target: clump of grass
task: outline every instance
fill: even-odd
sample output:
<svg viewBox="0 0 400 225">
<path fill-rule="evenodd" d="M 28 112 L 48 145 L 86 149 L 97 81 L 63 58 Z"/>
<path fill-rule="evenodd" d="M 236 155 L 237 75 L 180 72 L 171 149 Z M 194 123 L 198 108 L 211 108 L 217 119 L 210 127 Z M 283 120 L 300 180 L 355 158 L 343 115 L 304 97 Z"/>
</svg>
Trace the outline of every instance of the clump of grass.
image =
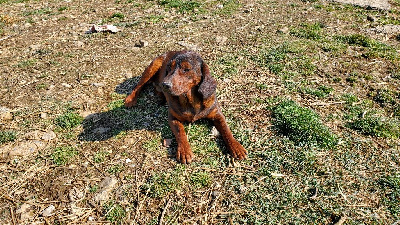
<svg viewBox="0 0 400 225">
<path fill-rule="evenodd" d="M 125 15 L 121 13 L 117 12 L 118 13 L 113 13 L 110 17 L 111 19 L 115 18 L 120 19 L 124 19 Z"/>
<path fill-rule="evenodd" d="M 16 138 L 16 133 L 13 131 L 0 131 L 0 144 L 1 144 L 14 141 L 17 137 Z"/>
<path fill-rule="evenodd" d="M 337 143 L 337 138 L 321 121 L 319 115 L 312 110 L 304 107 L 300 106 L 293 101 L 289 100 L 285 100 L 273 107 L 272 111 L 274 118 L 275 118 L 273 122 L 279 132 L 288 137 L 288 138 L 301 146 L 310 146 L 315 145 L 320 147 L 329 148 L 333 148 Z"/>
<path fill-rule="evenodd" d="M 241 6 L 241 4 L 236 0 L 224 0 L 222 1 L 218 1 L 219 4 L 222 4 L 222 8 L 221 8 L 215 12 L 218 14 L 223 15 L 231 15 L 237 11 Z"/>
<path fill-rule="evenodd" d="M 66 165 L 71 159 L 77 155 L 78 155 L 78 151 L 74 148 L 70 146 L 63 146 L 55 148 L 53 153 L 51 156 L 51 157 L 56 165 L 61 166 Z"/>
<path fill-rule="evenodd" d="M 389 210 L 392 215 L 398 218 L 400 218 L 400 175 L 396 175 L 398 176 L 390 176 L 384 177 L 378 180 L 378 183 L 380 187 L 384 190 L 385 194 L 384 201 L 383 199 L 383 204 L 387 205 Z"/>
<path fill-rule="evenodd" d="M 393 92 L 393 91 L 386 89 L 378 89 L 375 93 L 369 94 L 373 96 L 373 100 L 378 103 L 383 107 L 385 106 L 392 105 L 396 104 L 396 93 Z"/>
<path fill-rule="evenodd" d="M 359 110 L 358 116 L 346 124 L 350 128 L 360 132 L 360 133 L 377 137 L 391 137 L 398 138 L 400 135 L 400 125 L 399 121 L 381 116 L 377 114 L 373 111 L 369 111 Z"/>
<path fill-rule="evenodd" d="M 174 171 L 168 172 L 162 172 L 154 174 L 148 179 L 146 183 L 141 186 L 141 189 L 151 197 L 156 198 L 160 198 L 166 196 L 167 194 L 176 190 L 180 190 L 182 188 L 183 182 L 181 179 L 183 173 L 182 166 L 178 166 Z"/>
<path fill-rule="evenodd" d="M 64 129 L 71 129 L 76 127 L 82 123 L 83 119 L 83 117 L 76 113 L 72 112 L 66 112 L 55 119 L 55 124 L 60 127 Z"/>
<path fill-rule="evenodd" d="M 120 205 L 116 203 L 113 201 L 109 201 L 103 205 L 105 219 L 115 224 L 122 224 L 123 221 L 126 216 L 126 212 L 124 208 Z"/>
<path fill-rule="evenodd" d="M 324 29 L 324 25 L 320 23 L 316 23 L 312 24 L 305 23 L 300 25 L 300 28 L 295 28 L 290 30 L 290 34 L 296 37 L 308 39 L 313 40 L 319 40 L 322 38 L 322 34 L 321 33 L 323 27 Z"/>
<path fill-rule="evenodd" d="M 364 35 L 358 34 L 352 34 L 350 35 L 344 35 L 334 36 L 335 39 L 343 43 L 345 43 L 350 45 L 363 47 L 367 49 L 367 51 L 363 55 L 368 58 L 379 57 L 390 59 L 400 58 L 399 57 L 399 56 L 395 49 L 392 47 L 383 43 L 379 42 Z"/>
<path fill-rule="evenodd" d="M 349 93 L 344 93 L 346 94 L 343 94 L 341 98 L 345 101 L 347 105 L 351 105 L 359 101 L 358 97 L 354 95 Z"/>
<path fill-rule="evenodd" d="M 317 87 L 316 89 L 310 88 L 305 88 L 304 91 L 307 95 L 308 94 L 315 96 L 319 98 L 325 98 L 334 91 L 332 87 L 328 87 L 324 85 L 321 86 Z"/>
<path fill-rule="evenodd" d="M 104 162 L 105 158 L 109 155 L 109 153 L 104 151 L 100 151 L 98 152 L 94 155 L 93 160 L 96 163 L 100 163 Z"/>
<path fill-rule="evenodd" d="M 190 179 L 191 184 L 197 189 L 198 189 L 202 188 L 207 187 L 211 184 L 212 180 L 212 179 L 209 173 L 205 172 L 194 172 L 196 173 L 192 173 Z"/>
<path fill-rule="evenodd" d="M 159 4 L 167 8 L 174 8 L 178 10 L 178 12 L 183 13 L 194 12 L 195 9 L 201 9 L 202 4 L 200 2 L 192 0 L 184 1 L 186 0 L 158 0 L 158 4 Z"/>
</svg>

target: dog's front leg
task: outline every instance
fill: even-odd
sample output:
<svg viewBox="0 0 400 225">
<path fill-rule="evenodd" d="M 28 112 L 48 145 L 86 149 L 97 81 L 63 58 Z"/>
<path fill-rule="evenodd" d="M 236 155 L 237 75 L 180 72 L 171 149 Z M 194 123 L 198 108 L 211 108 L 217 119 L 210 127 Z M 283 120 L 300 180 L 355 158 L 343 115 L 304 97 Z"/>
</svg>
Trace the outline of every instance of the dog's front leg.
<svg viewBox="0 0 400 225">
<path fill-rule="evenodd" d="M 241 160 L 245 158 L 247 154 L 247 152 L 241 144 L 234 138 L 232 133 L 227 124 L 224 116 L 220 110 L 218 107 L 214 113 L 210 113 L 209 118 L 213 121 L 214 125 L 217 129 L 221 135 L 223 139 L 230 154 L 235 158 Z"/>
<path fill-rule="evenodd" d="M 182 163 L 184 164 L 191 163 L 194 156 L 192 151 L 191 150 L 184 128 L 183 124 L 173 116 L 169 113 L 169 124 L 175 136 L 178 145 L 176 153 L 176 157 L 177 161 Z"/>
</svg>

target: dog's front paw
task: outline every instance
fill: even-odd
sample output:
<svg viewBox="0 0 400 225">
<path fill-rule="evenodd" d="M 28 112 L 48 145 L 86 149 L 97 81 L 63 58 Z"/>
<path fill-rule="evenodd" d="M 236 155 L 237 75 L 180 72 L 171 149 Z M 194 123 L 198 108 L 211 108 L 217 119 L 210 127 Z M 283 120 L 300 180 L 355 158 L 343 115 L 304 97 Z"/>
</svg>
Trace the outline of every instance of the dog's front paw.
<svg viewBox="0 0 400 225">
<path fill-rule="evenodd" d="M 237 140 L 233 141 L 229 147 L 230 154 L 236 159 L 242 160 L 243 159 L 247 157 L 247 152 L 244 148 Z"/>
<path fill-rule="evenodd" d="M 194 155 L 189 146 L 185 146 L 187 147 L 178 147 L 177 151 L 176 156 L 177 161 L 183 164 L 187 164 L 191 163 L 193 158 L 194 158 Z"/>
<path fill-rule="evenodd" d="M 129 108 L 135 106 L 137 102 L 137 98 L 131 94 L 132 95 L 127 96 L 124 101 L 124 103 L 125 107 Z"/>
</svg>

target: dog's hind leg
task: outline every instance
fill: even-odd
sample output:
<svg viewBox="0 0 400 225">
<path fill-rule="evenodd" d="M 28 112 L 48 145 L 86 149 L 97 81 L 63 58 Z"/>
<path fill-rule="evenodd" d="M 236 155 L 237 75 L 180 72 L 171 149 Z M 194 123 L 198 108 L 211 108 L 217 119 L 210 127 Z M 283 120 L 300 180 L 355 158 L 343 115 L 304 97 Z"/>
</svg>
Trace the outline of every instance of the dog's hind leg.
<svg viewBox="0 0 400 225">
<path fill-rule="evenodd" d="M 162 66 L 163 62 L 165 58 L 165 54 L 154 59 L 150 65 L 144 71 L 140 80 L 130 95 L 125 98 L 125 107 L 131 107 L 135 105 L 136 105 L 138 96 L 143 87 L 148 81 L 152 79 L 154 75 L 156 75 Z"/>
</svg>

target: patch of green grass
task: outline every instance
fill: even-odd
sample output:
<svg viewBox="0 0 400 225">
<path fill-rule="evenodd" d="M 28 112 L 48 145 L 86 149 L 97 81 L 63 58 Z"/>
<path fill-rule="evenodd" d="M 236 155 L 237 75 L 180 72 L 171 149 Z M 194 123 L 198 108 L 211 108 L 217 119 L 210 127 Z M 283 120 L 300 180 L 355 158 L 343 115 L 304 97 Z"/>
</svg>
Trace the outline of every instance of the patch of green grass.
<svg viewBox="0 0 400 225">
<path fill-rule="evenodd" d="M 219 9 L 214 13 L 221 15 L 231 15 L 236 12 L 237 12 L 240 7 L 242 6 L 240 2 L 237 0 L 223 0 L 221 1 L 217 1 L 218 4 L 223 6 L 221 8 L 217 8 Z"/>
<path fill-rule="evenodd" d="M 56 165 L 61 166 L 66 165 L 71 159 L 77 155 L 78 155 L 78 151 L 73 147 L 69 146 L 63 146 L 55 148 L 51 156 L 51 157 Z"/>
<path fill-rule="evenodd" d="M 374 93 L 370 93 L 371 96 L 373 96 L 373 100 L 381 105 L 382 107 L 387 106 L 392 106 L 396 104 L 396 99 L 399 94 L 387 89 L 379 89 Z"/>
<path fill-rule="evenodd" d="M 12 131 L 0 131 L 0 144 L 3 144 L 9 142 L 15 141 L 17 137 L 16 134 L 16 132 Z"/>
<path fill-rule="evenodd" d="M 91 193 L 96 193 L 99 188 L 99 186 L 97 185 L 92 185 L 94 186 L 90 186 L 89 191 Z"/>
<path fill-rule="evenodd" d="M 104 162 L 106 158 L 109 154 L 108 152 L 103 151 L 100 151 L 96 152 L 96 153 L 93 158 L 93 161 L 96 163 L 100 163 Z"/>
<path fill-rule="evenodd" d="M 121 164 L 117 164 L 112 166 L 107 170 L 108 173 L 113 174 L 117 174 L 121 172 L 122 170 L 123 172 L 124 166 Z"/>
<path fill-rule="evenodd" d="M 290 30 L 290 34 L 296 37 L 308 39 L 313 40 L 319 40 L 322 38 L 322 34 L 321 33 L 323 27 L 324 29 L 324 25 L 318 22 L 313 24 L 304 23 L 300 25 L 300 28 L 294 28 Z"/>
<path fill-rule="evenodd" d="M 396 49 L 390 46 L 383 43 L 379 42 L 364 35 L 358 34 L 352 34 L 350 35 L 342 35 L 334 36 L 335 39 L 339 41 L 350 45 L 363 47 L 367 50 L 363 55 L 368 58 L 374 58 L 379 57 L 389 59 L 394 59 L 399 58 L 399 54 L 397 53 Z"/>
<path fill-rule="evenodd" d="M 185 165 L 178 165 L 173 171 L 169 172 L 166 171 L 153 174 L 147 181 L 147 182 L 140 187 L 144 193 L 148 193 L 149 196 L 155 198 L 159 198 L 163 197 L 172 192 L 176 190 L 181 190 L 184 184 L 183 177 L 183 173 L 185 169 Z"/>
<path fill-rule="evenodd" d="M 219 67 L 221 70 L 223 74 L 223 77 L 230 77 L 233 75 L 238 73 L 237 66 L 238 68 L 238 58 L 234 56 L 230 55 L 226 55 L 226 56 L 218 58 L 216 62 L 216 67 Z"/>
<path fill-rule="evenodd" d="M 311 146 L 315 145 L 326 148 L 331 148 L 335 147 L 338 141 L 336 136 L 329 130 L 329 128 L 322 124 L 321 120 L 319 115 L 312 110 L 304 107 L 300 106 L 294 102 L 289 100 L 285 100 L 273 107 L 272 111 L 274 119 L 273 123 L 277 129 L 280 133 L 286 136 L 291 140 L 301 146 Z"/>
<path fill-rule="evenodd" d="M 23 16 L 41 15 L 50 15 L 52 12 L 53 11 L 49 8 L 41 8 L 43 9 L 39 9 L 31 11 L 27 11 L 23 13 Z"/>
<path fill-rule="evenodd" d="M 400 175 L 390 176 L 384 177 L 379 179 L 377 183 L 382 188 L 383 192 L 385 195 L 383 199 L 383 204 L 387 206 L 390 212 L 395 218 L 400 219 Z"/>
<path fill-rule="evenodd" d="M 22 61 L 17 64 L 17 67 L 24 68 L 33 67 L 35 64 L 36 66 L 37 60 L 33 59 L 31 60 L 26 60 Z"/>
<path fill-rule="evenodd" d="M 343 94 L 341 98 L 345 101 L 347 105 L 351 105 L 359 101 L 358 97 L 356 95 L 348 93 L 344 93 L 346 94 Z"/>
<path fill-rule="evenodd" d="M 125 15 L 121 13 L 117 12 L 115 13 L 113 13 L 110 17 L 111 19 L 115 18 L 120 19 L 124 19 L 125 17 Z"/>
<path fill-rule="evenodd" d="M 210 138 L 210 132 L 212 127 L 209 121 L 203 120 L 205 121 L 199 121 L 195 123 L 193 123 L 188 126 L 186 126 L 186 132 L 191 146 L 194 153 L 200 156 L 203 155 L 207 154 L 211 152 L 215 152 L 219 150 L 218 149 L 217 141 Z"/>
<path fill-rule="evenodd" d="M 76 113 L 72 112 L 67 112 L 59 116 L 55 119 L 55 124 L 60 127 L 64 129 L 71 129 L 76 127 L 82 123 L 83 121 L 83 117 Z"/>
<path fill-rule="evenodd" d="M 398 138 L 400 135 L 400 122 L 395 119 L 390 119 L 386 117 L 379 115 L 375 111 L 362 109 L 361 107 L 353 107 L 352 113 L 357 115 L 347 122 L 347 127 L 355 130 L 363 134 L 378 137 L 387 137 Z"/>
<path fill-rule="evenodd" d="M 109 103 L 107 106 L 109 110 L 113 110 L 124 107 L 124 100 L 122 99 L 117 99 L 119 100 L 115 100 Z"/>
<path fill-rule="evenodd" d="M 44 83 L 39 83 L 41 84 L 37 84 L 35 87 L 36 91 L 37 90 L 47 89 L 49 85 Z"/>
<path fill-rule="evenodd" d="M 115 201 L 109 201 L 103 205 L 104 212 L 104 216 L 108 222 L 109 221 L 115 224 L 123 224 L 123 222 L 126 216 L 126 212 L 124 208 L 120 205 L 119 204 L 114 202 Z"/>
<path fill-rule="evenodd" d="M 190 175 L 190 180 L 191 186 L 192 184 L 194 188 L 197 189 L 208 187 L 212 182 L 212 178 L 209 173 L 205 172 L 195 172 Z"/>
<path fill-rule="evenodd" d="M 66 10 L 69 8 L 66 6 L 62 6 L 58 8 L 58 11 L 61 12 Z"/>
<path fill-rule="evenodd" d="M 146 141 L 143 145 L 143 149 L 144 147 L 147 151 L 151 152 L 154 152 L 160 150 L 161 148 L 161 144 L 160 140 L 161 138 L 159 137 L 157 137 L 152 139 L 148 141 Z"/>
<path fill-rule="evenodd" d="M 311 88 L 305 88 L 304 91 L 307 95 L 308 94 L 315 96 L 319 98 L 325 98 L 330 94 L 333 92 L 333 88 L 325 86 L 326 85 L 321 85 L 315 89 Z"/>
<path fill-rule="evenodd" d="M 197 1 L 191 0 L 157 0 L 158 4 L 163 6 L 167 8 L 174 8 L 178 10 L 178 12 L 183 13 L 192 13 L 196 10 L 195 9 L 201 10 L 202 4 L 202 3 Z"/>
</svg>

